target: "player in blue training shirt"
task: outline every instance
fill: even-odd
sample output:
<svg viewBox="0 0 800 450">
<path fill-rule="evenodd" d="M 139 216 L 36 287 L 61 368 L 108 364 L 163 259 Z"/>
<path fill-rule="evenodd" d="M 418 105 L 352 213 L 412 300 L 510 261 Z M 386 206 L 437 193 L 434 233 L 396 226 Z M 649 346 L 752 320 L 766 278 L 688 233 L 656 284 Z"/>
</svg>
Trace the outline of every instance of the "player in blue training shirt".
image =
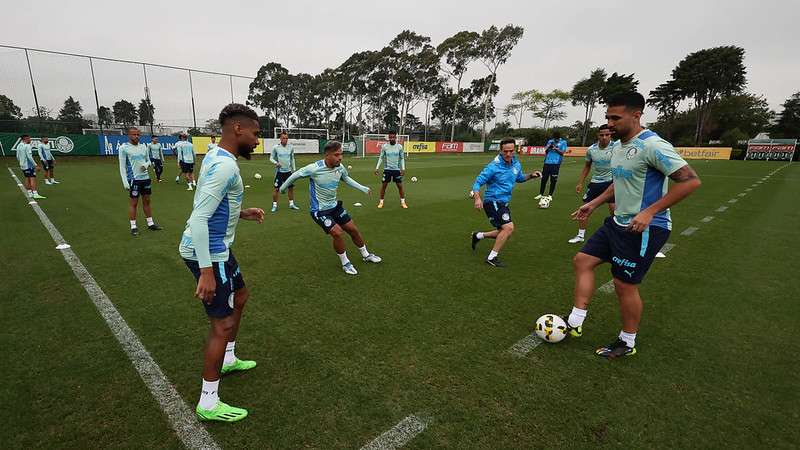
<svg viewBox="0 0 800 450">
<path fill-rule="evenodd" d="M 552 196 L 555 190 L 563 157 L 567 150 L 567 144 L 566 140 L 562 139 L 559 132 L 555 131 L 552 138 L 546 142 L 545 157 L 542 172 L 542 177 L 540 185 L 540 194 L 534 198 L 539 199 L 545 195 L 545 190 L 548 180 L 550 181 L 549 193 L 548 194 L 549 200 L 552 200 Z"/>
<path fill-rule="evenodd" d="M 194 194 L 193 208 L 179 246 L 179 252 L 197 282 L 195 297 L 201 299 L 210 322 L 210 328 L 205 349 L 201 395 L 195 411 L 200 420 L 234 422 L 247 417 L 247 410 L 225 404 L 218 398 L 220 376 L 232 372 L 251 370 L 257 362 L 238 359 L 235 355 L 235 343 L 243 311 L 249 296 L 240 268 L 231 250 L 239 219 L 252 220 L 262 223 L 265 213 L 261 208 L 242 208 L 244 187 L 237 162 L 239 156 L 249 160 L 258 143 L 259 125 L 257 113 L 242 104 L 228 104 L 219 115 L 222 134 L 219 145 L 207 153 L 202 162 L 197 189 Z"/>
<path fill-rule="evenodd" d="M 23 182 L 26 189 L 28 197 L 35 199 L 45 199 L 46 197 L 39 194 L 38 192 L 36 178 L 36 171 L 39 167 L 35 163 L 32 153 L 32 147 L 30 135 L 24 134 L 21 139 L 16 148 L 16 156 L 21 170 L 25 178 Z"/>
<path fill-rule="evenodd" d="M 119 170 L 124 188 L 129 191 L 129 209 L 130 231 L 133 236 L 138 236 L 138 229 L 136 221 L 138 201 L 142 197 L 142 208 L 148 227 L 151 231 L 158 231 L 163 228 L 154 222 L 150 203 L 151 187 L 151 180 L 148 168 L 150 166 L 149 151 L 147 146 L 139 142 L 141 132 L 135 127 L 129 127 L 128 132 L 129 142 L 123 144 L 118 148 Z"/>
<path fill-rule="evenodd" d="M 514 139 L 507 138 L 500 141 L 500 153 L 483 169 L 474 182 L 470 194 L 474 201 L 475 209 L 483 209 L 490 222 L 496 229 L 491 231 L 483 232 L 473 232 L 471 245 L 474 252 L 478 242 L 485 238 L 494 239 L 495 243 L 486 260 L 487 264 L 496 267 L 506 267 L 497 257 L 514 230 L 514 226 L 511 216 L 509 205 L 513 189 L 517 183 L 522 183 L 542 175 L 538 171 L 528 174 L 523 173 L 521 164 L 514 155 L 516 149 Z M 480 189 L 485 184 L 485 199 L 481 200 Z"/>
<path fill-rule="evenodd" d="M 587 314 L 587 309 L 595 288 L 594 268 L 605 262 L 610 263 L 614 286 L 618 297 L 622 319 L 622 329 L 616 341 L 595 351 L 597 355 L 608 358 L 630 356 L 636 353 L 636 342 L 643 306 L 638 287 L 643 280 L 657 253 L 668 239 L 672 225 L 669 208 L 685 198 L 700 186 L 701 182 L 694 170 L 680 157 L 671 144 L 653 132 L 642 127 L 640 121 L 645 104 L 644 96 L 634 91 L 613 96 L 607 103 L 606 119 L 613 136 L 617 141 L 612 144 L 611 170 L 613 182 L 603 193 L 574 212 L 573 218 L 585 221 L 597 207 L 614 198 L 616 206 L 613 217 L 606 218 L 603 226 L 593 234 L 573 260 L 575 275 L 574 307 L 566 319 L 571 337 L 579 337 L 582 333 L 582 325 Z M 670 187 L 668 179 L 675 183 Z"/>
</svg>

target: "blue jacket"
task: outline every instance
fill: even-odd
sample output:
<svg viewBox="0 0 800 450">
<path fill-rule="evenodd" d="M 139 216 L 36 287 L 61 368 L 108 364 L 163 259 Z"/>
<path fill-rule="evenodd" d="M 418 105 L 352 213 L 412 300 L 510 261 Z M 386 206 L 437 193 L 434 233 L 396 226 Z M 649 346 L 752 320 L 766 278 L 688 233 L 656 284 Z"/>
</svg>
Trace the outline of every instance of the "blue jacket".
<svg viewBox="0 0 800 450">
<path fill-rule="evenodd" d="M 544 164 L 561 164 L 563 156 L 555 151 L 550 151 L 546 153 Z M 551 139 L 546 142 L 546 147 L 548 147 L 552 144 L 555 145 L 558 150 L 562 152 L 566 152 L 568 147 L 566 140 L 560 138 L 557 142 Z"/>
<path fill-rule="evenodd" d="M 477 192 L 480 190 L 481 186 L 486 185 L 484 197 L 484 201 L 497 201 L 507 203 L 510 201 L 513 189 L 516 183 L 522 183 L 528 180 L 523 170 L 521 164 L 515 157 L 510 164 L 506 163 L 500 154 L 483 169 L 476 179 L 472 187 L 472 191 Z"/>
</svg>

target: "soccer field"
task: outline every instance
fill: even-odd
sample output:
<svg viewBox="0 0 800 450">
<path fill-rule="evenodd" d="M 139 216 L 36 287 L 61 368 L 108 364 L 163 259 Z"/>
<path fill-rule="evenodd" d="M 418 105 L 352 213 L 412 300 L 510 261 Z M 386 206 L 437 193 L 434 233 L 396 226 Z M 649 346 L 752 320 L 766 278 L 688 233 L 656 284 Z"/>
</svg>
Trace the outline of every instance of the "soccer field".
<svg viewBox="0 0 800 450">
<path fill-rule="evenodd" d="M 278 213 L 268 214 L 264 224 L 241 221 L 233 248 L 251 293 L 237 341 L 237 355 L 258 361 L 257 369 L 225 377 L 220 385 L 221 399 L 251 412 L 243 422 L 202 424 L 222 448 L 361 448 L 411 415 L 427 426 L 407 443 L 405 448 L 584 448 L 590 446 L 644 448 L 792 448 L 800 441 L 797 371 L 800 255 L 794 234 L 800 229 L 800 165 L 781 162 L 731 161 L 690 161 L 704 182 L 699 191 L 673 209 L 674 228 L 668 258 L 655 261 L 641 289 L 645 307 L 636 356 L 612 362 L 594 356 L 594 347 L 611 342 L 621 328 L 615 295 L 597 291 L 581 338 L 518 349 L 539 315 L 570 311 L 573 280 L 571 258 L 579 247 L 566 243 L 577 231 L 569 216 L 580 201 L 574 190 L 583 159 L 566 159 L 551 209 L 537 209 L 538 180 L 517 186 L 511 205 L 516 231 L 501 255 L 508 268 L 496 269 L 483 263 L 491 245 L 483 240 L 474 254 L 470 248 L 470 231 L 491 229 L 483 212 L 475 210 L 467 194 L 476 175 L 494 155 L 411 155 L 405 182 L 409 209 L 400 209 L 396 188 L 389 186 L 385 209 L 376 209 L 379 180 L 373 174 L 375 159 L 346 159 L 354 179 L 374 189 L 372 199 L 342 184 L 338 192 L 373 252 L 384 258 L 380 265 L 363 263 L 349 240 L 348 252 L 360 275 L 345 275 L 327 237 L 308 215 L 308 181 L 298 183 L 296 199 L 303 211 L 290 211 L 282 195 Z M 4 424 L 0 436 L 4 448 L 77 447 L 179 448 L 183 444 L 5 167 L 0 198 L 0 235 L 4 382 L 0 391 Z M 41 206 L 192 410 L 197 401 L 207 320 L 194 294 L 195 282 L 176 251 L 194 194 L 175 182 L 174 160 L 167 161 L 163 184 L 153 184 L 153 212 L 165 231 L 149 232 L 139 216 L 140 237 L 129 236 L 126 191 L 122 189 L 116 158 L 60 158 L 56 170 L 60 186 L 40 186 Z M 246 188 L 244 206 L 270 208 L 273 167 L 264 156 L 239 163 Z M 541 158 L 523 157 L 524 170 L 541 169 Z M 607 264 L 597 271 L 598 287 L 611 279 Z M 590 223 L 590 234 L 606 215 L 599 208 Z M 1 161 L 20 176 L 12 158 Z M 320 157 L 299 157 L 298 167 Z"/>
</svg>

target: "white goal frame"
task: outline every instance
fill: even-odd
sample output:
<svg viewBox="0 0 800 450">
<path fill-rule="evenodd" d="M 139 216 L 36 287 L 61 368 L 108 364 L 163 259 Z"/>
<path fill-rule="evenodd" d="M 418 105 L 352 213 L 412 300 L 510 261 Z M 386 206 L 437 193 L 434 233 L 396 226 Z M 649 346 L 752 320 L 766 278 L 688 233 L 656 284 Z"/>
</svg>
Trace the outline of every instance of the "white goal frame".
<svg viewBox="0 0 800 450">
<path fill-rule="evenodd" d="M 358 143 L 355 158 L 366 158 L 366 148 L 365 143 L 369 140 L 384 140 L 388 141 L 388 134 L 382 133 L 369 133 L 352 137 Z M 396 134 L 398 142 L 402 144 L 409 142 L 409 135 Z M 406 159 L 410 154 L 406 150 L 405 155 Z"/>
<path fill-rule="evenodd" d="M 281 132 L 286 132 L 291 139 L 293 134 L 300 134 L 301 135 L 305 133 L 320 137 L 324 136 L 326 140 L 330 140 L 330 132 L 328 129 L 310 128 L 281 127 L 274 127 L 274 138 L 278 138 Z M 306 137 L 299 137 L 302 139 Z"/>
</svg>

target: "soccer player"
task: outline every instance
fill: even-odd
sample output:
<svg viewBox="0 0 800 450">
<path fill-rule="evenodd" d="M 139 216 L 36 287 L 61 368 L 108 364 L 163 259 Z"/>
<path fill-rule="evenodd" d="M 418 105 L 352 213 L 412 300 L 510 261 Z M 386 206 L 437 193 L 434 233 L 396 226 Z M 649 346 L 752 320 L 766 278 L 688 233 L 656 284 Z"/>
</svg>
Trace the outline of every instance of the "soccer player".
<svg viewBox="0 0 800 450">
<path fill-rule="evenodd" d="M 293 147 L 288 141 L 288 133 L 282 132 L 279 137 L 281 142 L 271 148 L 270 161 L 275 165 L 276 169 L 274 183 L 273 200 L 271 212 L 275 213 L 278 207 L 279 188 L 292 174 L 296 170 L 296 166 Z M 289 184 L 288 188 L 289 208 L 295 210 L 301 209 L 294 204 L 294 186 Z"/>
<path fill-rule="evenodd" d="M 184 177 L 187 183 L 187 191 L 192 191 L 194 186 L 196 186 L 193 173 L 194 169 L 194 162 L 195 154 L 192 143 L 188 141 L 188 137 L 186 133 L 181 133 L 178 141 L 175 146 L 175 150 L 177 155 L 178 164 L 181 173 Z"/>
<path fill-rule="evenodd" d="M 152 165 L 153 165 L 156 177 L 158 183 L 162 182 L 161 177 L 163 170 L 163 158 L 164 160 L 163 150 L 160 143 L 158 141 L 158 137 L 154 135 L 151 138 L 151 142 L 148 146 L 149 156 Z"/>
<path fill-rule="evenodd" d="M 53 171 L 54 169 L 55 161 L 50 148 L 49 141 L 47 136 L 43 136 L 37 147 L 37 151 L 41 162 L 42 167 L 45 173 L 45 183 L 48 185 L 59 184 L 59 182 L 55 180 Z"/>
<path fill-rule="evenodd" d="M 555 190 L 560 168 L 564 155 L 567 150 L 567 142 L 560 137 L 560 133 L 556 131 L 551 139 L 547 141 L 546 145 L 545 156 L 542 172 L 542 177 L 540 185 L 540 191 L 539 195 L 535 197 L 537 200 L 544 196 L 548 180 L 550 181 L 549 194 L 548 193 L 549 200 L 552 200 L 552 196 Z"/>
<path fill-rule="evenodd" d="M 579 195 L 583 192 L 583 184 L 590 171 L 594 171 L 583 197 L 583 202 L 587 203 L 593 200 L 607 189 L 612 182 L 611 168 L 610 164 L 611 160 L 611 132 L 607 124 L 603 124 L 599 128 L 597 136 L 598 141 L 587 149 L 584 167 L 580 175 L 576 190 Z M 579 220 L 579 225 L 578 234 L 574 237 L 567 241 L 572 244 L 584 242 L 588 220 Z M 613 196 L 608 203 L 609 213 L 613 215 L 614 207 Z"/>
<path fill-rule="evenodd" d="M 671 144 L 653 132 L 642 127 L 640 121 L 645 104 L 644 96 L 635 92 L 617 94 L 608 100 L 606 117 L 610 131 L 617 141 L 612 144 L 612 157 L 611 162 L 613 182 L 603 193 L 574 212 L 573 218 L 585 221 L 596 208 L 612 198 L 617 201 L 613 217 L 606 218 L 603 226 L 594 233 L 573 259 L 575 275 L 574 307 L 567 318 L 570 336 L 577 337 L 582 336 L 582 325 L 587 314 L 587 309 L 595 288 L 594 268 L 605 262 L 610 263 L 615 289 L 619 302 L 623 328 L 615 341 L 594 351 L 597 355 L 608 358 L 630 356 L 636 353 L 636 339 L 643 307 L 638 288 L 656 255 L 668 238 L 671 230 L 671 218 L 669 208 L 685 198 L 700 186 L 701 182 L 695 171 L 679 156 Z M 670 187 L 667 178 L 674 182 Z"/>
<path fill-rule="evenodd" d="M 386 188 L 391 181 L 394 181 L 398 189 L 402 208 L 407 209 L 408 207 L 405 201 L 404 191 L 402 179 L 405 173 L 405 153 L 402 144 L 398 143 L 396 133 L 392 132 L 388 134 L 389 142 L 382 145 L 375 170 L 375 175 L 377 175 L 382 162 L 385 163 L 383 174 L 382 183 L 378 208 L 383 208 Z"/>
<path fill-rule="evenodd" d="M 515 139 L 506 138 L 501 141 L 499 154 L 480 172 L 473 185 L 470 194 L 474 201 L 475 209 L 483 209 L 490 222 L 496 229 L 489 232 L 472 232 L 472 248 L 474 252 L 478 242 L 483 239 L 494 239 L 495 243 L 486 260 L 487 264 L 494 267 L 506 267 L 499 259 L 498 255 L 514 230 L 514 226 L 508 205 L 515 185 L 541 176 L 541 172 L 535 171 L 529 174 L 524 173 L 520 162 L 515 156 Z M 485 199 L 481 200 L 480 189 L 486 184 Z"/>
<path fill-rule="evenodd" d="M 151 180 L 148 168 L 150 164 L 149 151 L 146 145 L 140 143 L 140 129 L 131 126 L 128 130 L 129 142 L 121 145 L 118 150 L 119 168 L 120 174 L 124 188 L 129 191 L 130 202 L 128 212 L 130 223 L 130 231 L 133 236 L 138 236 L 138 229 L 136 220 L 139 197 L 142 197 L 142 208 L 148 227 L 151 231 L 158 231 L 163 229 L 153 221 L 150 202 L 151 188 Z"/>
<path fill-rule="evenodd" d="M 17 145 L 16 154 L 18 161 L 24 177 L 25 177 L 24 184 L 27 191 L 28 197 L 35 199 L 45 199 L 46 197 L 40 195 L 37 189 L 36 172 L 40 167 L 36 165 L 32 153 L 31 137 L 26 134 L 21 136 L 21 142 Z"/>
<path fill-rule="evenodd" d="M 210 137 L 211 141 L 207 146 L 207 151 L 209 151 L 217 147 L 216 138 L 217 137 L 213 135 Z"/>
<path fill-rule="evenodd" d="M 207 153 L 201 164 L 199 182 L 193 199 L 193 208 L 179 246 L 179 252 L 197 282 L 195 297 L 201 299 L 210 323 L 210 328 L 205 347 L 201 394 L 195 411 L 200 420 L 233 422 L 246 418 L 247 410 L 227 405 L 218 398 L 220 376 L 236 371 L 250 370 L 257 365 L 255 361 L 237 359 L 235 352 L 235 343 L 244 307 L 250 295 L 231 247 L 239 219 L 254 220 L 262 224 L 265 212 L 260 208 L 242 208 L 244 187 L 237 162 L 239 156 L 249 160 L 258 143 L 259 125 L 257 114 L 251 109 L 241 104 L 229 104 L 220 112 L 219 121 L 223 130 L 219 146 Z"/>
<path fill-rule="evenodd" d="M 346 252 L 344 234 L 349 234 L 353 242 L 358 247 L 364 262 L 380 263 L 383 259 L 368 251 L 364 240 L 355 224 L 343 206 L 341 201 L 337 201 L 337 192 L 340 181 L 343 181 L 352 187 L 366 194 L 371 194 L 371 190 L 352 179 L 345 167 L 341 165 L 343 155 L 341 144 L 336 141 L 329 141 L 324 148 L 325 155 L 323 159 L 310 164 L 293 173 L 280 187 L 280 192 L 284 193 L 298 178 L 310 177 L 310 213 L 313 220 L 328 234 L 332 237 L 334 249 L 340 259 L 344 272 L 355 276 L 358 272 L 348 258 Z"/>
</svg>

